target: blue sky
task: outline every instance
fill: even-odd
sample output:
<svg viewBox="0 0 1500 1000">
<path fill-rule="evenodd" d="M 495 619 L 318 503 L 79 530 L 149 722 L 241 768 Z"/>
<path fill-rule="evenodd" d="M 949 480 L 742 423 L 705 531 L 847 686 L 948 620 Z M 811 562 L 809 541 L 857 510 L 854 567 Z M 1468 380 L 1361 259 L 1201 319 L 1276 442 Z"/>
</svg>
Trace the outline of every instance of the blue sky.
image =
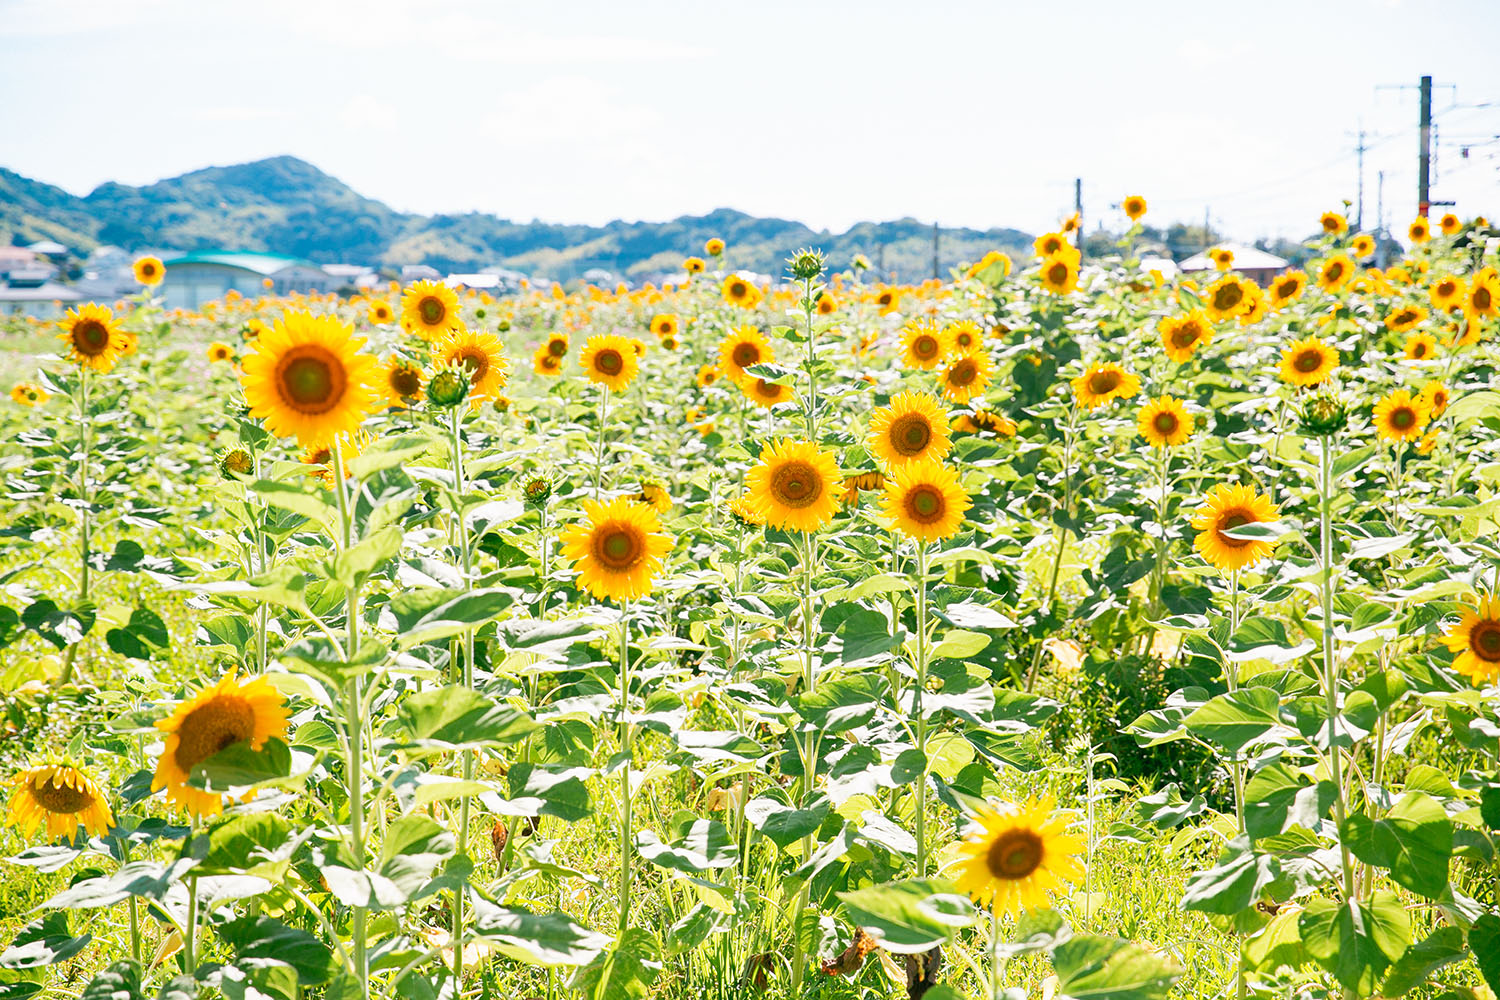
<svg viewBox="0 0 1500 1000">
<path fill-rule="evenodd" d="M 1121 196 L 1141 192 L 1151 203 L 1150 221 L 1201 220 L 1207 206 L 1216 225 L 1241 238 L 1306 235 L 1320 211 L 1357 196 L 1353 133 L 1363 123 L 1375 148 L 1366 155 L 1365 220 L 1374 227 L 1377 172 L 1384 169 L 1386 218 L 1403 229 L 1415 211 L 1417 92 L 1376 88 L 1435 76 L 1439 120 L 1435 197 L 1456 199 L 1463 214 L 1500 212 L 1500 64 L 1493 57 L 1496 0 L 1267 0 L 1238 4 L 1155 2 L 757 2 L 740 4 L 539 0 L 533 3 L 375 0 L 0 0 L 0 164 L 82 194 L 106 179 L 139 184 L 200 167 L 290 152 L 400 210 L 485 211 L 520 220 L 598 223 L 616 218 L 657 220 L 726 206 L 839 230 L 858 220 L 911 216 L 959 225 L 1049 229 L 1071 206 L 1073 176 L 1083 177 L 1086 216 L 1117 225 Z"/>
</svg>

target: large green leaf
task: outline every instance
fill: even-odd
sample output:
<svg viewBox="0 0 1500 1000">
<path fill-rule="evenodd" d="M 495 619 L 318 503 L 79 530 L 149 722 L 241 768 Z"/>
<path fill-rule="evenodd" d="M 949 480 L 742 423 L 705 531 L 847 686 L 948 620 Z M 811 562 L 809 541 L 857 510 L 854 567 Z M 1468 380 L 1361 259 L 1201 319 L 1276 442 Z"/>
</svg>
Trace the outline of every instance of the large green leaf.
<svg viewBox="0 0 1500 1000">
<path fill-rule="evenodd" d="M 398 714 L 417 745 L 444 748 L 472 747 L 513 743 L 523 738 L 539 727 L 528 714 L 508 704 L 499 704 L 481 693 L 465 687 L 455 685 L 412 694 L 402 704 Z"/>
<path fill-rule="evenodd" d="M 515 602 L 515 592 L 505 588 L 488 588 L 469 592 L 431 591 L 402 595 L 391 600 L 390 607 L 398 621 L 400 632 L 397 640 L 399 648 L 404 649 L 454 636 L 494 620 Z"/>
<path fill-rule="evenodd" d="M 1259 899 L 1262 889 L 1280 877 L 1280 866 L 1275 854 L 1257 852 L 1252 849 L 1246 836 L 1241 836 L 1230 842 L 1214 868 L 1194 874 L 1189 878 L 1181 904 L 1184 909 L 1223 915 L 1234 915 L 1249 908 Z"/>
<path fill-rule="evenodd" d="M 783 848 L 817 831 L 830 812 L 830 802 L 820 794 L 804 808 L 798 808 L 771 798 L 759 797 L 745 804 L 745 816 L 753 827 L 779 847 Z"/>
<path fill-rule="evenodd" d="M 1315 830 L 1319 821 L 1326 816 L 1337 795 L 1337 788 L 1330 781 L 1320 781 L 1314 784 L 1284 762 L 1279 761 L 1258 769 L 1245 788 L 1245 820 L 1248 833 L 1254 840 L 1279 834 L 1292 825 Z"/>
<path fill-rule="evenodd" d="M 1411 941 L 1410 920 L 1397 898 L 1390 893 L 1377 893 L 1370 905 L 1358 901 L 1342 904 L 1322 897 L 1311 899 L 1299 918 L 1299 933 L 1308 954 L 1343 985 L 1361 996 L 1373 995 L 1386 969 L 1403 955 Z"/>
<path fill-rule="evenodd" d="M 327 981 L 335 969 L 334 958 L 328 947 L 307 931 L 292 927 L 271 918 L 246 916 L 218 925 L 218 935 L 234 952 L 234 964 L 246 970 L 286 967 L 294 971 L 301 986 L 314 985 Z"/>
<path fill-rule="evenodd" d="M 1476 920 L 1468 932 L 1468 943 L 1486 983 L 1496 992 L 1500 992 L 1500 917 L 1493 913 L 1485 913 Z"/>
<path fill-rule="evenodd" d="M 1385 997 L 1400 997 L 1426 981 L 1432 973 L 1446 966 L 1463 960 L 1467 954 L 1462 930 L 1457 927 L 1448 926 L 1439 928 L 1422 941 L 1411 945 L 1391 969 L 1384 982 L 1381 993 Z"/>
<path fill-rule="evenodd" d="M 1072 937 L 1053 950 L 1052 960 L 1058 979 L 1058 996 L 1076 1000 L 1157 1000 L 1167 995 L 1183 972 L 1170 959 L 1139 944 L 1112 937 L 1082 935 Z"/>
<path fill-rule="evenodd" d="M 1260 738 L 1280 725 L 1277 692 L 1267 687 L 1249 687 L 1216 696 L 1187 716 L 1183 723 L 1189 731 L 1232 752 L 1237 752 L 1253 740 Z"/>
<path fill-rule="evenodd" d="M 75 937 L 69 927 L 68 915 L 63 912 L 51 912 L 23 926 L 7 949 L 0 953 L 0 969 L 21 969 L 43 967 L 64 961 L 80 952 L 92 939 L 92 934 L 86 933 Z"/>
<path fill-rule="evenodd" d="M 650 987 L 661 970 L 655 933 L 641 928 L 629 928 L 613 948 L 602 952 L 589 964 L 579 969 L 571 984 L 576 994 L 596 1000 L 639 1000 L 647 995 Z"/>
<path fill-rule="evenodd" d="M 793 700 L 794 706 L 806 725 L 827 733 L 842 732 L 869 723 L 881 703 L 885 685 L 877 673 L 861 673 L 826 681 L 815 690 L 797 695 Z"/>
<path fill-rule="evenodd" d="M 886 950 L 898 954 L 918 954 L 951 941 L 958 930 L 973 924 L 976 910 L 968 897 L 958 892 L 950 882 L 940 879 L 911 879 L 837 893 L 851 920 L 863 928 Z"/>
<path fill-rule="evenodd" d="M 1393 881 L 1431 899 L 1439 898 L 1448 887 L 1448 869 L 1453 849 L 1453 826 L 1442 806 L 1434 799 L 1422 792 L 1408 791 L 1384 817 L 1373 820 L 1360 813 L 1347 816 L 1341 830 L 1342 840 L 1359 860 L 1389 869 Z"/>
<path fill-rule="evenodd" d="M 561 912 L 536 914 L 520 908 L 497 905 L 481 897 L 473 899 L 474 915 L 473 933 L 507 957 L 526 964 L 549 967 L 586 965 L 614 942 L 608 936 L 589 930 Z"/>
</svg>

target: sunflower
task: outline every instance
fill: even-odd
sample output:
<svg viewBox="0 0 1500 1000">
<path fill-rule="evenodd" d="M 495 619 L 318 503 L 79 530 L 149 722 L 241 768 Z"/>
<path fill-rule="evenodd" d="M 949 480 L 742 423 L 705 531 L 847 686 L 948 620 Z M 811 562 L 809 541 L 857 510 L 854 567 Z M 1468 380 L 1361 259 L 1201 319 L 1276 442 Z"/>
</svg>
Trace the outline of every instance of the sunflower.
<svg viewBox="0 0 1500 1000">
<path fill-rule="evenodd" d="M 606 503 L 585 499 L 583 503 L 587 523 L 569 525 L 561 535 L 562 555 L 572 562 L 579 575 L 578 585 L 592 594 L 596 600 L 628 601 L 650 594 L 654 576 L 662 570 L 664 556 L 672 549 L 672 539 L 662 532 L 658 513 L 654 508 L 625 497 L 618 497 Z"/>
<path fill-rule="evenodd" d="M 704 250 L 706 254 L 712 257 L 717 257 L 723 254 L 725 247 L 725 242 L 720 238 L 715 237 L 707 240 L 704 245 Z"/>
<path fill-rule="evenodd" d="M 1424 360 L 1433 356 L 1437 348 L 1437 339 L 1431 334 L 1424 331 L 1415 331 L 1407 336 L 1404 346 L 1404 355 L 1407 360 Z"/>
<path fill-rule="evenodd" d="M 888 315 L 899 309 L 900 295 L 897 290 L 890 288 L 885 288 L 876 294 L 874 301 L 880 311 L 881 315 Z"/>
<path fill-rule="evenodd" d="M 1350 249 L 1355 258 L 1363 260 L 1371 256 L 1376 248 L 1375 240 L 1369 234 L 1359 234 L 1352 239 Z"/>
<path fill-rule="evenodd" d="M 353 339 L 353 328 L 332 315 L 315 316 L 305 311 L 288 312 L 255 341 L 255 351 L 244 358 L 241 380 L 251 417 L 263 418 L 267 429 L 278 436 L 295 436 L 304 447 L 328 442 L 338 433 L 352 433 L 377 404 L 375 358 L 359 351 L 365 341 Z"/>
<path fill-rule="evenodd" d="M 868 447 L 878 458 L 892 466 L 925 459 L 939 460 L 952 449 L 948 423 L 942 405 L 931 395 L 903 391 L 892 398 L 888 406 L 874 411 L 871 415 L 867 440 Z"/>
<path fill-rule="evenodd" d="M 1320 218 L 1320 224 L 1324 233 L 1328 235 L 1339 235 L 1347 231 L 1348 225 L 1344 215 L 1330 211 L 1324 213 Z"/>
<path fill-rule="evenodd" d="M 635 343 L 619 335 L 593 335 L 586 340 L 579 362 L 590 381 L 616 391 L 622 391 L 630 385 L 640 371 L 639 358 L 644 352 L 644 343 L 638 351 Z"/>
<path fill-rule="evenodd" d="M 212 363 L 219 363 L 231 361 L 234 356 L 233 348 L 228 345 L 221 342 L 213 342 L 209 347 L 206 352 L 208 360 Z"/>
<path fill-rule="evenodd" d="M 1147 202 L 1144 197 L 1137 195 L 1126 196 L 1122 203 L 1122 207 L 1127 217 L 1134 221 L 1138 220 L 1146 214 L 1147 208 Z"/>
<path fill-rule="evenodd" d="M 1353 263 L 1347 256 L 1340 254 L 1332 257 L 1325 261 L 1318 277 L 1319 286 L 1326 292 L 1336 292 L 1349 282 L 1355 271 L 1355 267 Z"/>
<path fill-rule="evenodd" d="M 968 412 L 960 412 L 950 423 L 950 429 L 955 432 L 976 434 L 987 433 L 1002 437 L 1013 437 L 1018 429 L 1015 421 L 1004 415 L 985 409 L 974 409 Z"/>
<path fill-rule="evenodd" d="M 902 334 L 904 347 L 903 360 L 908 367 L 923 370 L 933 370 L 952 349 L 952 343 L 946 330 L 929 321 L 912 320 L 903 327 Z"/>
<path fill-rule="evenodd" d="M 742 495 L 733 498 L 726 502 L 725 509 L 731 518 L 742 528 L 760 527 L 764 525 L 764 518 L 759 514 L 746 496 Z"/>
<path fill-rule="evenodd" d="M 1446 235 L 1454 235 L 1463 227 L 1458 217 L 1452 213 L 1446 213 L 1439 219 L 1439 229 Z"/>
<path fill-rule="evenodd" d="M 719 367 L 724 375 L 737 384 L 743 384 L 749 377 L 745 370 L 757 364 L 768 363 L 774 360 L 773 348 L 762 332 L 752 325 L 742 325 L 725 337 L 719 348 Z"/>
<path fill-rule="evenodd" d="M 441 283 L 429 281 L 419 281 L 408 287 L 403 293 L 401 322 L 407 331 L 425 340 L 430 340 L 440 336 L 461 325 L 457 295 L 453 289 Z"/>
<path fill-rule="evenodd" d="M 731 275 L 723 281 L 722 290 L 723 297 L 726 302 L 744 308 L 753 308 L 759 303 L 761 296 L 759 289 L 748 279 L 739 275 Z"/>
<path fill-rule="evenodd" d="M 553 354 L 548 350 L 546 345 L 542 345 L 534 352 L 532 360 L 533 371 L 537 374 L 546 377 L 560 377 L 563 358 Z"/>
<path fill-rule="evenodd" d="M 1418 216 L 1410 225 L 1408 229 L 1409 239 L 1415 244 L 1422 244 L 1428 242 L 1431 236 L 1430 222 L 1425 218 Z"/>
<path fill-rule="evenodd" d="M 1279 368 L 1280 378 L 1287 383 L 1301 387 L 1318 385 L 1329 377 L 1338 366 L 1339 358 L 1337 350 L 1316 337 L 1294 341 L 1283 350 Z"/>
<path fill-rule="evenodd" d="M 941 390 L 945 398 L 953 402 L 962 404 L 977 396 L 982 396 L 991 383 L 993 367 L 988 352 L 981 348 L 964 352 L 953 358 L 942 371 L 940 375 Z"/>
<path fill-rule="evenodd" d="M 1083 374 L 1072 379 L 1070 384 L 1079 405 L 1086 409 L 1093 409 L 1117 398 L 1126 399 L 1135 396 L 1140 390 L 1140 379 L 1116 363 L 1096 363 L 1088 367 Z"/>
<path fill-rule="evenodd" d="M 1221 271 L 1227 271 L 1232 267 L 1235 255 L 1233 251 L 1227 248 L 1222 247 L 1218 247 L 1209 251 L 1208 256 L 1214 263 L 1217 269 Z"/>
<path fill-rule="evenodd" d="M 1213 324 L 1200 309 L 1179 316 L 1162 318 L 1158 326 L 1165 352 L 1172 361 L 1182 363 L 1189 361 L 1198 348 L 1209 343 L 1213 335 Z"/>
<path fill-rule="evenodd" d="M 1482 596 L 1476 609 L 1463 611 L 1460 622 L 1450 628 L 1442 640 L 1451 652 L 1458 654 L 1452 663 L 1455 671 L 1469 679 L 1477 688 L 1495 682 L 1500 676 L 1500 599 L 1491 593 Z"/>
<path fill-rule="evenodd" d="M 952 537 L 961 527 L 964 513 L 972 504 L 969 496 L 960 484 L 954 471 L 935 460 L 927 459 L 901 465 L 894 469 L 892 478 L 885 484 L 884 511 L 901 534 L 923 543 L 939 541 Z"/>
<path fill-rule="evenodd" d="M 650 323 L 650 331 L 660 339 L 677 336 L 681 327 L 681 321 L 677 314 L 666 313 L 655 315 Z"/>
<path fill-rule="evenodd" d="M 830 315 L 838 310 L 838 301 L 833 295 L 825 290 L 819 293 L 815 306 L 817 314 L 825 316 Z"/>
<path fill-rule="evenodd" d="M 1138 419 L 1139 432 L 1153 448 L 1173 447 L 1183 444 L 1190 438 L 1193 428 L 1193 421 L 1182 401 L 1168 395 L 1164 395 L 1146 402 L 1141 408 Z"/>
<path fill-rule="evenodd" d="M 720 371 L 717 365 L 707 364 L 700 367 L 696 376 L 696 382 L 699 387 L 707 388 L 717 382 L 720 376 Z"/>
<path fill-rule="evenodd" d="M 286 737 L 288 712 L 282 696 L 264 676 L 241 682 L 233 672 L 178 706 L 171 716 L 154 724 L 167 738 L 152 781 L 152 792 L 167 788 L 167 800 L 198 816 L 218 814 L 222 808 L 222 796 L 190 786 L 187 782 L 194 768 L 222 750 L 240 743 L 248 743 L 250 750 L 259 750 L 269 739 Z"/>
<path fill-rule="evenodd" d="M 335 458 L 332 444 L 325 444 L 305 449 L 300 459 L 301 463 L 312 467 L 307 474 L 324 489 L 332 490 L 335 482 L 334 468 Z M 362 453 L 369 445 L 372 438 L 362 431 L 352 436 L 347 436 L 342 439 L 341 453 L 337 458 L 344 464 L 346 480 L 351 474 L 348 467 L 348 462 Z"/>
<path fill-rule="evenodd" d="M 432 360 L 436 366 L 461 367 L 468 372 L 471 386 L 469 397 L 475 401 L 493 398 L 508 382 L 510 367 L 501 343 L 495 335 L 486 331 L 474 331 L 461 326 L 438 338 L 432 345 Z"/>
<path fill-rule="evenodd" d="M 662 348 L 669 351 L 676 351 L 680 346 L 680 342 L 674 335 L 660 338 L 659 343 Z"/>
<path fill-rule="evenodd" d="M 1040 271 L 1040 277 L 1044 290 L 1052 294 L 1059 295 L 1069 294 L 1077 288 L 1078 272 L 1078 259 L 1076 254 L 1058 253 L 1043 260 Z"/>
<path fill-rule="evenodd" d="M 1428 318 L 1428 311 L 1416 305 L 1406 305 L 1386 315 L 1385 323 L 1388 329 L 1396 333 L 1404 333 L 1413 329 Z"/>
<path fill-rule="evenodd" d="M 1048 892 L 1063 888 L 1066 880 L 1077 881 L 1085 872 L 1078 859 L 1087 847 L 1081 838 L 1066 831 L 1067 815 L 1055 811 L 1050 797 L 995 809 L 985 806 L 974 816 L 975 826 L 958 848 L 956 887 L 998 915 L 1017 915 L 1024 909 L 1040 909 L 1049 905 Z"/>
<path fill-rule="evenodd" d="M 79 826 L 90 836 L 102 836 L 114 825 L 112 814 L 98 785 L 82 770 L 66 764 L 49 764 L 29 768 L 15 775 L 8 783 L 15 788 L 9 799 L 6 820 L 8 826 L 19 828 L 23 836 L 29 839 L 44 822 L 49 840 L 64 837 L 76 843 Z"/>
<path fill-rule="evenodd" d="M 1472 319 L 1496 317 L 1500 312 L 1500 275 L 1494 267 L 1486 267 L 1475 273 L 1463 302 L 1465 314 Z"/>
<path fill-rule="evenodd" d="M 950 324 L 945 328 L 945 332 L 954 349 L 964 351 L 977 347 L 983 341 L 983 334 L 978 324 L 972 320 L 963 320 Z"/>
<path fill-rule="evenodd" d="M 685 271 L 689 274 L 697 274 L 701 273 L 706 269 L 706 263 L 702 258 L 694 256 L 684 259 L 682 266 Z"/>
<path fill-rule="evenodd" d="M 1257 494 L 1252 486 L 1219 484 L 1208 493 L 1203 504 L 1192 516 L 1189 523 L 1199 531 L 1193 547 L 1210 563 L 1221 571 L 1232 571 L 1252 566 L 1271 555 L 1277 543 L 1277 539 L 1242 539 L 1229 536 L 1224 532 L 1249 524 L 1274 522 L 1280 519 L 1279 507 L 1266 495 Z"/>
<path fill-rule="evenodd" d="M 1376 404 L 1373 411 L 1373 420 L 1379 439 L 1395 442 L 1408 442 L 1418 439 L 1431 418 L 1431 412 L 1421 396 L 1413 398 L 1406 389 L 1394 390 Z"/>
<path fill-rule="evenodd" d="M 136 281 L 142 285 L 153 288 L 162 282 L 164 275 L 164 267 L 162 261 L 154 256 L 146 256 L 136 260 L 133 265 L 133 273 Z"/>
<path fill-rule="evenodd" d="M 1225 275 L 1206 289 L 1207 301 L 1206 309 L 1213 318 L 1220 320 L 1239 315 L 1247 306 L 1247 283 L 1233 275 Z"/>
<path fill-rule="evenodd" d="M 1306 288 L 1307 276 L 1305 272 L 1293 269 L 1285 272 L 1273 279 L 1270 286 L 1270 304 L 1273 309 L 1279 309 L 1300 297 Z"/>
<path fill-rule="evenodd" d="M 424 385 L 423 370 L 416 364 L 404 358 L 393 357 L 383 365 L 379 382 L 380 389 L 389 409 L 410 408 L 422 394 Z"/>
<path fill-rule="evenodd" d="M 1446 275 L 1439 278 L 1429 286 L 1429 298 L 1433 306 L 1440 311 L 1447 311 L 1460 307 L 1465 297 L 1465 288 L 1464 283 L 1460 278 L 1450 275 Z"/>
<path fill-rule="evenodd" d="M 50 394 L 40 387 L 31 383 L 22 382 L 14 384 L 10 392 L 10 398 L 16 403 L 29 407 L 44 403 L 50 398 Z"/>
<path fill-rule="evenodd" d="M 1448 389 L 1439 380 L 1432 380 L 1422 387 L 1418 401 L 1429 410 L 1433 419 L 1441 417 L 1446 410 L 1450 401 L 1450 395 Z"/>
<path fill-rule="evenodd" d="M 372 302 L 369 307 L 367 314 L 369 321 L 375 325 L 388 325 L 394 320 L 394 311 L 388 302 L 382 299 Z"/>
<path fill-rule="evenodd" d="M 812 442 L 781 439 L 764 445 L 759 463 L 746 472 L 746 497 L 766 524 L 783 530 L 807 532 L 818 530 L 829 523 L 838 509 L 842 477 L 835 454 L 821 450 Z"/>
<path fill-rule="evenodd" d="M 1037 237 L 1033 245 L 1035 255 L 1040 258 L 1047 258 L 1067 250 L 1074 250 L 1065 233 L 1053 232 Z"/>
<path fill-rule="evenodd" d="M 76 364 L 102 374 L 110 372 L 121 356 L 129 353 L 130 341 L 116 324 L 112 310 L 91 302 L 76 309 L 71 309 L 60 323 L 64 332 L 58 336 L 68 347 L 68 358 Z"/>
<path fill-rule="evenodd" d="M 1417 453 L 1421 455 L 1428 455 L 1434 450 L 1439 438 L 1438 430 L 1435 428 L 1431 428 L 1424 435 L 1418 443 L 1416 447 Z"/>
</svg>

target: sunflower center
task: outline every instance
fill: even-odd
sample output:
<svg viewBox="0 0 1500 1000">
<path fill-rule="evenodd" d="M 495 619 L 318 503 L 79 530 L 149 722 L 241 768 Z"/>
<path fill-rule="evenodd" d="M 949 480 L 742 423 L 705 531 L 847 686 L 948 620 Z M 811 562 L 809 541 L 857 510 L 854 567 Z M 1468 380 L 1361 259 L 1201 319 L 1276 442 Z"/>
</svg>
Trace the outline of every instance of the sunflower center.
<svg viewBox="0 0 1500 1000">
<path fill-rule="evenodd" d="M 1448 297 L 1454 294 L 1456 287 L 1455 283 L 1450 280 L 1445 280 L 1438 285 L 1438 294 L 1442 297 Z"/>
<path fill-rule="evenodd" d="M 1427 352 L 1427 345 L 1421 341 L 1413 345 L 1412 352 L 1413 359 L 1421 359 L 1425 357 Z"/>
<path fill-rule="evenodd" d="M 1120 385 L 1121 379 L 1120 375 L 1113 371 L 1101 371 L 1094 374 L 1088 379 L 1088 387 L 1091 392 L 1097 395 L 1104 395 L 1113 391 Z"/>
<path fill-rule="evenodd" d="M 605 349 L 596 354 L 594 363 L 596 370 L 605 375 L 611 376 L 619 374 L 623 371 L 624 365 L 623 356 L 615 349 Z"/>
<path fill-rule="evenodd" d="M 595 533 L 594 555 L 597 560 L 613 570 L 621 570 L 629 568 L 639 560 L 643 546 L 639 533 L 622 524 L 606 524 Z"/>
<path fill-rule="evenodd" d="M 741 368 L 748 368 L 760 361 L 760 350 L 754 343 L 742 342 L 735 346 L 732 352 L 732 361 Z"/>
<path fill-rule="evenodd" d="M 1484 621 L 1475 626 L 1470 634 L 1470 648 L 1475 655 L 1488 662 L 1495 662 L 1500 661 L 1500 622 Z"/>
<path fill-rule="evenodd" d="M 972 359 L 964 358 L 950 368 L 947 377 L 947 381 L 951 386 L 960 387 L 966 387 L 970 385 L 976 380 L 978 373 L 977 365 Z"/>
<path fill-rule="evenodd" d="M 810 463 L 799 461 L 788 461 L 775 468 L 770 485 L 770 492 L 781 505 L 796 509 L 806 508 L 816 502 L 823 493 L 822 480 L 816 469 Z"/>
<path fill-rule="evenodd" d="M 730 295 L 736 298 L 743 297 L 747 291 L 747 286 L 743 283 L 739 282 L 735 282 L 730 285 Z"/>
<path fill-rule="evenodd" d="M 906 414 L 894 421 L 889 432 L 889 441 L 894 450 L 901 455 L 909 457 L 921 454 L 928 446 L 932 438 L 932 428 L 924 417 L 914 414 Z"/>
<path fill-rule="evenodd" d="M 1413 321 L 1417 317 L 1409 310 L 1403 310 L 1396 315 L 1395 322 L 1398 325 L 1404 325 Z"/>
<path fill-rule="evenodd" d="M 1157 432 L 1165 436 L 1170 436 L 1178 431 L 1180 424 L 1179 418 L 1173 413 L 1164 411 L 1156 415 L 1153 420 L 1153 426 Z"/>
<path fill-rule="evenodd" d="M 275 380 L 282 402 L 304 414 L 321 414 L 334 408 L 344 395 L 347 377 L 343 364 L 331 351 L 319 345 L 304 344 L 289 350 L 277 367 Z"/>
<path fill-rule="evenodd" d="M 1293 365 L 1296 370 L 1303 373 L 1311 373 L 1317 371 L 1322 365 L 1322 353 L 1316 350 L 1305 350 L 1298 353 L 1294 360 Z"/>
<path fill-rule="evenodd" d="M 46 782 L 33 784 L 31 789 L 32 795 L 36 802 L 49 812 L 56 814 L 69 814 L 79 812 L 94 803 L 94 796 L 84 789 L 55 784 L 55 777 L 51 777 Z"/>
<path fill-rule="evenodd" d="M 877 303 L 882 306 L 886 306 L 890 305 L 892 301 L 892 297 L 890 293 L 881 293 L 877 299 Z"/>
<path fill-rule="evenodd" d="M 1417 416 L 1412 409 L 1405 407 L 1400 407 L 1393 410 L 1389 416 L 1389 422 L 1392 427 L 1398 430 L 1408 430 L 1417 423 Z"/>
<path fill-rule="evenodd" d="M 1278 286 L 1278 296 L 1285 298 L 1289 297 L 1297 291 L 1298 284 L 1295 280 L 1289 279 Z"/>
<path fill-rule="evenodd" d="M 996 838 L 989 848 L 986 858 L 988 868 L 995 878 L 1005 880 L 1019 880 L 1029 877 L 1040 867 L 1043 857 L 1043 842 L 1040 836 L 1031 830 L 1008 830 Z"/>
<path fill-rule="evenodd" d="M 929 334 L 921 334 L 912 341 L 912 351 L 915 356 L 924 359 L 934 358 L 939 352 L 939 345 L 937 339 Z"/>
<path fill-rule="evenodd" d="M 417 395 L 421 389 L 419 372 L 415 369 L 403 367 L 392 371 L 389 380 L 390 386 L 397 395 L 404 397 L 412 397 Z"/>
<path fill-rule="evenodd" d="M 1342 276 L 1343 270 L 1343 265 L 1339 263 L 1335 263 L 1330 265 L 1326 273 L 1329 281 L 1336 281 Z"/>
<path fill-rule="evenodd" d="M 181 722 L 177 731 L 179 743 L 174 755 L 175 761 L 184 772 L 190 773 L 195 766 L 217 753 L 237 743 L 250 741 L 254 735 L 255 715 L 253 707 L 243 698 L 219 695 L 190 712 Z"/>
<path fill-rule="evenodd" d="M 1052 284 L 1057 285 L 1061 285 L 1065 283 L 1068 275 L 1068 268 L 1066 263 L 1058 262 L 1051 265 L 1048 270 L 1048 281 Z"/>
<path fill-rule="evenodd" d="M 547 353 L 554 357 L 561 357 L 567 354 L 568 346 L 567 342 L 559 338 L 548 341 Z"/>
<path fill-rule="evenodd" d="M 1255 519 L 1248 512 L 1241 510 L 1231 510 L 1222 515 L 1218 527 L 1218 536 L 1221 543 L 1230 548 L 1240 548 L 1250 544 L 1250 540 L 1230 537 L 1225 532 L 1247 524 L 1254 523 Z"/>
<path fill-rule="evenodd" d="M 1243 297 L 1243 292 L 1238 284 L 1228 284 L 1216 290 L 1214 297 L 1214 305 L 1221 310 L 1228 310 L 1239 304 Z"/>
<path fill-rule="evenodd" d="M 1196 324 L 1185 324 L 1174 331 L 1170 340 L 1175 348 L 1185 349 L 1193 346 L 1199 338 L 1199 329 Z"/>
<path fill-rule="evenodd" d="M 1482 286 L 1475 289 L 1472 296 L 1472 303 L 1475 308 L 1479 310 L 1486 310 L 1490 308 L 1492 300 L 1489 290 Z"/>
<path fill-rule="evenodd" d="M 471 384 L 478 385 L 487 373 L 490 366 L 490 362 L 488 354 L 479 348 L 472 346 L 465 346 L 450 356 L 450 362 L 460 362 L 470 374 Z"/>
<path fill-rule="evenodd" d="M 437 325 L 445 318 L 447 310 L 442 300 L 435 296 L 427 296 L 420 300 L 417 310 L 423 322 L 429 325 Z"/>
<path fill-rule="evenodd" d="M 923 484 L 912 488 L 904 498 L 905 513 L 913 520 L 921 524 L 931 524 L 940 520 L 946 512 L 946 504 L 942 493 L 933 486 Z"/>
<path fill-rule="evenodd" d="M 106 326 L 98 320 L 86 319 L 74 325 L 72 332 L 72 340 L 78 353 L 88 356 L 96 356 L 104 353 L 110 342 L 109 332 Z"/>
</svg>

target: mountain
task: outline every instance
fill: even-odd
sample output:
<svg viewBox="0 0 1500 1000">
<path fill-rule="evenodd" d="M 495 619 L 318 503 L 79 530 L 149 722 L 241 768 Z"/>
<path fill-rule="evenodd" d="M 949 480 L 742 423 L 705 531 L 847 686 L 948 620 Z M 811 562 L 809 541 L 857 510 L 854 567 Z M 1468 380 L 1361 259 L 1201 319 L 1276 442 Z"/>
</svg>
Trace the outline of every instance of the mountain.
<svg viewBox="0 0 1500 1000">
<path fill-rule="evenodd" d="M 700 252 L 704 241 L 716 235 L 729 242 L 734 266 L 771 274 L 782 274 L 785 258 L 802 246 L 821 247 L 840 268 L 859 252 L 908 280 L 931 275 L 932 228 L 914 219 L 860 224 L 843 233 L 817 232 L 795 221 L 756 217 L 728 209 L 656 223 L 615 221 L 602 226 L 519 223 L 480 213 L 427 216 L 397 212 L 381 202 L 363 196 L 300 158 L 281 156 L 238 165 L 201 169 L 138 188 L 109 181 L 82 198 L 0 167 L 0 244 L 52 239 L 82 252 L 102 244 L 194 250 L 228 248 L 288 253 L 322 263 L 349 262 L 392 266 L 421 263 L 458 271 L 500 266 L 566 281 L 594 267 L 633 277 L 677 271 L 684 256 Z M 963 229 L 940 230 L 940 264 L 943 269 L 977 259 L 990 249 L 1024 252 L 1032 237 L 1015 229 Z"/>
</svg>

